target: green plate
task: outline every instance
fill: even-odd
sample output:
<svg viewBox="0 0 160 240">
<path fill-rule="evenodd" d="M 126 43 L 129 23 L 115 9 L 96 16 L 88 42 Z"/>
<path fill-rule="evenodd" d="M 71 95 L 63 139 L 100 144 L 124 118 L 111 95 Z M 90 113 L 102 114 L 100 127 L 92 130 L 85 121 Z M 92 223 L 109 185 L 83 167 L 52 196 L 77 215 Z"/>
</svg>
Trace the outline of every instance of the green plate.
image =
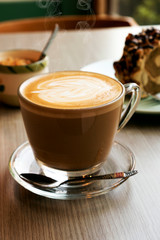
<svg viewBox="0 0 160 240">
<path fill-rule="evenodd" d="M 136 112 L 140 113 L 151 114 L 160 114 L 160 101 L 156 100 L 151 97 L 147 97 L 147 98 L 141 100 L 136 110 Z"/>
</svg>

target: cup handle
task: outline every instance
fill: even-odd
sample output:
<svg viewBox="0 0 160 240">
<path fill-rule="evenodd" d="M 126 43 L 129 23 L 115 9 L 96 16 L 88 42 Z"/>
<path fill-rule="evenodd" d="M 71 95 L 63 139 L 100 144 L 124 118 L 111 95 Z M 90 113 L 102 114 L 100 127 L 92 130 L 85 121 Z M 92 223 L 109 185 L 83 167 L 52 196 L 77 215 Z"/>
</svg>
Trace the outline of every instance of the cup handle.
<svg viewBox="0 0 160 240">
<path fill-rule="evenodd" d="M 121 114 L 121 116 L 119 124 L 118 131 L 120 131 L 127 123 L 134 113 L 137 106 L 140 100 L 141 96 L 140 88 L 139 87 L 136 83 L 126 83 L 128 84 L 124 84 L 125 90 L 125 97 L 127 94 L 131 94 L 130 100 L 129 101 L 127 105 L 124 109 Z"/>
</svg>

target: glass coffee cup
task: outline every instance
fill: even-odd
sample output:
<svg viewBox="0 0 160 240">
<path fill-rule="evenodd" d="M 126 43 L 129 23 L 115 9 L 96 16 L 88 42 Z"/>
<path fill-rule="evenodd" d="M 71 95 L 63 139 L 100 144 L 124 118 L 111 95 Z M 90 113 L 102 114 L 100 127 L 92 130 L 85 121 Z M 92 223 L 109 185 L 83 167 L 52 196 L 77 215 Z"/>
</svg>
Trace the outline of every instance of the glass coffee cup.
<svg viewBox="0 0 160 240">
<path fill-rule="evenodd" d="M 83 176 L 96 173 L 102 166 L 105 162 L 113 144 L 116 133 L 126 124 L 133 114 L 140 99 L 140 90 L 137 84 L 133 83 L 129 83 L 124 85 L 118 81 L 107 76 L 95 73 L 76 71 L 63 71 L 35 76 L 23 82 L 19 88 L 18 93 L 24 123 L 30 144 L 37 162 L 45 174 L 58 180 L 70 177 Z M 124 108 L 125 95 L 129 95 L 130 99 L 129 104 Z"/>
</svg>

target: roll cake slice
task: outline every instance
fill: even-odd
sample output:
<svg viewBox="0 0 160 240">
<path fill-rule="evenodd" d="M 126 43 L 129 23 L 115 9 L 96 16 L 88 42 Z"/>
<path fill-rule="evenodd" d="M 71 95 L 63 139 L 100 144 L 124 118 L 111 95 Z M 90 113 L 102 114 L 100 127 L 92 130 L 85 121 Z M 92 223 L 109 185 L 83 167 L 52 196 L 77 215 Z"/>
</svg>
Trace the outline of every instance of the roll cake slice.
<svg viewBox="0 0 160 240">
<path fill-rule="evenodd" d="M 144 30 L 138 34 L 134 35 L 129 33 L 126 38 L 122 56 L 119 61 L 114 62 L 115 75 L 120 82 L 124 83 L 133 82 L 137 83 L 140 87 L 142 91 L 142 97 L 147 97 L 148 93 L 153 94 L 160 92 L 160 30 L 153 28 Z"/>
</svg>

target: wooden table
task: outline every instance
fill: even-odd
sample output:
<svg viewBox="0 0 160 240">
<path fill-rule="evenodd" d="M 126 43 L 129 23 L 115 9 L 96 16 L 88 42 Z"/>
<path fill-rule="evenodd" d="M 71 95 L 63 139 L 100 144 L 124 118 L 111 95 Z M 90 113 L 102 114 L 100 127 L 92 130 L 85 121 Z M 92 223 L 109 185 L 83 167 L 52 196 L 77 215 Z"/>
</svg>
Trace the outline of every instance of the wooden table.
<svg viewBox="0 0 160 240">
<path fill-rule="evenodd" d="M 136 168 L 140 172 L 136 176 L 131 178 L 119 187 L 104 195 L 90 199 L 80 199 L 67 201 L 50 199 L 33 194 L 15 182 L 11 176 L 8 169 L 8 163 L 11 153 L 21 144 L 27 139 L 23 124 L 20 110 L 17 108 L 11 108 L 0 104 L 0 240 L 60 240 L 64 239 L 71 240 L 99 240 L 139 240 L 160 239 L 160 115 L 149 115 L 135 114 L 124 129 L 117 135 L 117 139 L 131 148 L 135 155 L 136 159 Z M 138 32 L 142 29 L 138 27 L 132 28 L 125 28 L 105 29 L 91 31 L 87 30 L 83 32 L 77 31 L 62 31 L 58 35 L 48 52 L 50 59 L 50 71 L 65 70 L 76 70 L 92 62 L 104 59 L 116 58 L 118 59 L 121 55 L 125 38 L 128 32 Z M 29 48 L 42 49 L 49 36 L 48 32 L 43 33 L 21 34 L 12 35 L 8 34 L 0 35 L 0 50 L 15 48 Z"/>
</svg>

